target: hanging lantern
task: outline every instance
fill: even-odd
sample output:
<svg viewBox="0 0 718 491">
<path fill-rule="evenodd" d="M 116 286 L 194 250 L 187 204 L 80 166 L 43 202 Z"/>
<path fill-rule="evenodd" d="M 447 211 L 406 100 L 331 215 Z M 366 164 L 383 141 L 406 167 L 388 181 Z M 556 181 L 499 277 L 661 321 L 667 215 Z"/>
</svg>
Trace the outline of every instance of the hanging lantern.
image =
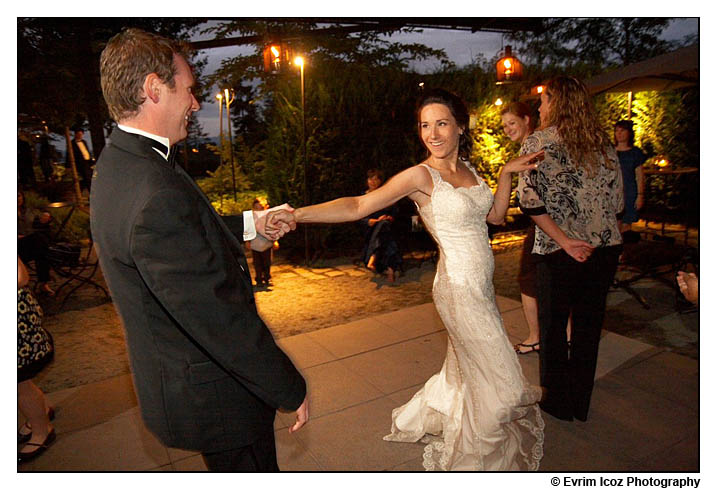
<svg viewBox="0 0 718 491">
<path fill-rule="evenodd" d="M 497 80 L 497 85 L 510 83 L 520 81 L 522 77 L 522 65 L 518 59 L 512 54 L 511 47 L 507 45 L 505 48 L 503 55 L 496 64 Z"/>
<path fill-rule="evenodd" d="M 531 88 L 531 92 L 530 92 L 532 96 L 540 96 L 543 92 L 545 88 L 543 85 L 539 85 Z"/>
<path fill-rule="evenodd" d="M 291 58 L 291 48 L 285 43 L 273 43 L 265 45 L 263 52 L 264 62 L 264 71 L 267 73 L 278 73 L 285 67 L 288 65 Z"/>
</svg>

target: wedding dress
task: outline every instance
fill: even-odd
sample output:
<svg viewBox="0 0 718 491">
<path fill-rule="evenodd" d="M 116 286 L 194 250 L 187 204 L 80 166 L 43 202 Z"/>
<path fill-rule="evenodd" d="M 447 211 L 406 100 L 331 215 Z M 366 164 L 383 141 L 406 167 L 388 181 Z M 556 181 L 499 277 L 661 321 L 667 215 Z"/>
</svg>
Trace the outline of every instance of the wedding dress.
<svg viewBox="0 0 718 491">
<path fill-rule="evenodd" d="M 392 431 L 384 439 L 389 441 L 414 442 L 421 440 L 425 445 L 423 466 L 428 470 L 537 470 L 543 454 L 543 437 L 544 423 L 537 404 L 541 394 L 540 389 L 528 383 L 505 331 L 496 303 L 493 282 L 494 262 L 488 236 L 486 216 L 493 203 L 493 194 L 487 185 L 469 165 L 479 184 L 468 188 L 456 188 L 442 179 L 437 170 L 422 164 L 431 174 L 434 186 L 430 202 L 419 209 L 423 222 L 439 246 L 440 256 L 433 288 L 433 300 L 448 333 L 447 356 L 440 372 L 432 376 L 410 401 L 392 412 Z"/>
</svg>

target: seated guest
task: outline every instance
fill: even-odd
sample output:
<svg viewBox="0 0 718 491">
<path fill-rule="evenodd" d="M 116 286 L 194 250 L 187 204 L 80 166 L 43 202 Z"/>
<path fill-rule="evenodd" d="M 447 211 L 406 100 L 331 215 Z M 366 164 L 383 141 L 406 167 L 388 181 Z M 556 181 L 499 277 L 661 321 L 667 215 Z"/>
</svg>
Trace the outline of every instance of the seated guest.
<svg viewBox="0 0 718 491">
<path fill-rule="evenodd" d="M 363 253 L 363 260 L 366 267 L 371 270 L 380 274 L 386 271 L 388 282 L 395 282 L 395 276 L 402 264 L 402 258 L 392 232 L 392 223 L 399 212 L 395 204 L 375 212 L 360 220 L 365 229 L 365 245 Z M 367 174 L 367 193 L 376 190 L 383 184 L 383 173 L 377 169 L 370 169 Z"/>
<path fill-rule="evenodd" d="M 48 258 L 49 232 L 49 224 L 52 219 L 51 215 L 46 212 L 39 214 L 32 214 L 25 205 L 25 198 L 23 192 L 18 190 L 17 198 L 18 202 L 18 223 L 17 227 L 18 241 L 17 246 L 19 255 L 23 262 L 34 261 L 38 280 L 37 288 L 42 293 L 52 296 L 54 292 L 48 284 L 50 280 L 50 268 Z"/>
</svg>

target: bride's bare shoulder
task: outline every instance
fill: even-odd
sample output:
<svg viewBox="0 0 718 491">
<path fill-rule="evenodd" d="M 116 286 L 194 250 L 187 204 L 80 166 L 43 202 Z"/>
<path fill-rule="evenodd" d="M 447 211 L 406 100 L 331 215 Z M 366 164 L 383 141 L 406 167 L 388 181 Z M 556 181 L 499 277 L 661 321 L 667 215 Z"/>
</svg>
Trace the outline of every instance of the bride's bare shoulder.
<svg viewBox="0 0 718 491">
<path fill-rule="evenodd" d="M 428 170 L 422 164 L 418 164 L 401 171 L 396 177 L 402 176 L 399 178 L 405 182 L 414 190 L 409 195 L 410 198 L 416 200 L 418 196 L 417 194 L 430 195 L 433 188 L 433 183 L 431 175 Z"/>
</svg>

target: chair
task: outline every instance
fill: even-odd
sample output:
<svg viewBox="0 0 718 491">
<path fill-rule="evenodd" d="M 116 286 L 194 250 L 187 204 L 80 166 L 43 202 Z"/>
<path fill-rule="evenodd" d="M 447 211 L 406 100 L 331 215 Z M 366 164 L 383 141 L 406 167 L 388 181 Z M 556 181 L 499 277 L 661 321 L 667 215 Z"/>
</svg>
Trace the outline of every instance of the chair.
<svg viewBox="0 0 718 491">
<path fill-rule="evenodd" d="M 631 286 L 638 281 L 648 278 L 659 281 L 667 285 L 679 293 L 675 279 L 675 276 L 689 249 L 675 245 L 673 241 L 664 240 L 651 241 L 645 240 L 630 240 L 625 242 L 621 265 L 611 287 L 623 289 L 632 296 L 646 309 L 650 309 L 650 304 Z"/>
<path fill-rule="evenodd" d="M 99 266 L 99 261 L 94 250 L 94 245 L 91 235 L 87 244 L 58 241 L 65 226 L 76 209 L 84 210 L 74 203 L 62 202 L 49 204 L 48 208 L 71 208 L 58 229 L 53 236 L 51 244 L 48 248 L 48 259 L 52 270 L 64 280 L 55 291 L 55 297 L 59 300 L 64 289 L 69 288 L 59 303 L 58 311 L 62 309 L 70 297 L 83 286 L 89 285 L 101 291 L 109 301 L 110 295 L 105 288 L 96 282 L 93 278 Z"/>
</svg>

